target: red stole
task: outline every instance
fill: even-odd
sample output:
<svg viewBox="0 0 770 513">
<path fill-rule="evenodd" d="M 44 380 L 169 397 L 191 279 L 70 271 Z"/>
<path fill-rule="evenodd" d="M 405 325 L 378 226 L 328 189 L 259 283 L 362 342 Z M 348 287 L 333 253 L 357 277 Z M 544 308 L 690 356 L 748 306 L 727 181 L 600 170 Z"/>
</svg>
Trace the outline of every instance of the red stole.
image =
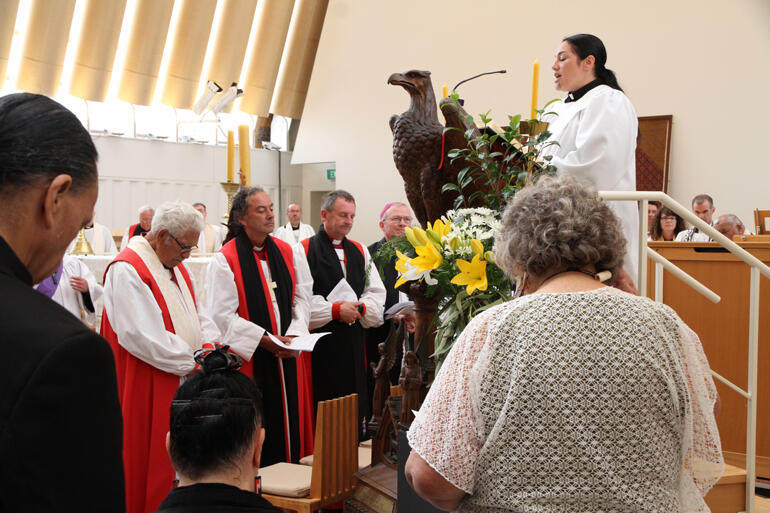
<svg viewBox="0 0 770 513">
<path fill-rule="evenodd" d="M 311 363 L 310 355 L 303 351 L 296 359 L 297 371 L 298 405 L 300 440 L 300 458 L 313 453 L 314 435 L 313 401 Z M 241 267 L 237 252 L 235 239 L 232 239 L 219 250 L 225 257 L 234 276 L 239 302 L 237 313 L 246 320 L 250 320 L 246 298 Z M 278 328 L 267 278 L 256 254 L 254 256 L 268 307 L 271 322 L 270 331 L 274 334 L 282 334 Z M 274 237 L 272 239 L 278 247 L 291 276 L 292 284 L 291 298 L 294 298 L 296 278 L 293 260 L 293 250 L 289 244 Z M 245 361 L 241 371 L 249 377 L 253 376 L 252 361 Z M 288 425 L 283 432 L 288 432 Z"/>
<path fill-rule="evenodd" d="M 172 399 L 179 385 L 179 377 L 162 371 L 135 357 L 119 345 L 105 309 L 102 316 L 101 334 L 110 343 L 115 356 L 119 395 L 123 418 L 123 453 L 126 489 L 126 499 L 127 513 L 144 513 L 156 510 L 172 488 L 175 475 L 165 447 L 165 440 L 169 427 L 169 411 Z M 175 333 L 166 303 L 157 284 L 143 261 L 133 250 L 127 248 L 122 250 L 112 262 L 123 261 L 132 265 L 143 282 L 150 288 L 162 314 L 165 327 L 170 333 Z M 192 283 L 185 267 L 180 265 L 179 269 L 187 284 L 192 293 Z"/>
</svg>

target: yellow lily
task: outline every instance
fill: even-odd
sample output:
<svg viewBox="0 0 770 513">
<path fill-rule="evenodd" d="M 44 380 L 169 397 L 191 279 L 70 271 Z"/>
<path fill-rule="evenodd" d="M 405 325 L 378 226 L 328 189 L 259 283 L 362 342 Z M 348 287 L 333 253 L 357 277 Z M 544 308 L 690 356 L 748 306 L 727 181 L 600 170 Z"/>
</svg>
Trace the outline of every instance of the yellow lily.
<svg viewBox="0 0 770 513">
<path fill-rule="evenodd" d="M 408 240 L 413 246 L 414 247 L 421 245 L 419 241 L 417 239 L 412 228 L 410 227 L 406 227 L 405 230 L 405 235 Z"/>
<path fill-rule="evenodd" d="M 449 234 L 452 229 L 451 222 L 447 221 L 445 224 L 441 219 L 437 219 L 433 224 L 429 223 L 428 224 L 429 229 L 431 229 L 441 238 Z"/>
<path fill-rule="evenodd" d="M 456 260 L 457 265 L 461 272 L 456 275 L 452 278 L 451 283 L 458 285 L 466 285 L 466 291 L 469 296 L 476 290 L 487 290 L 488 284 L 486 272 L 486 266 L 487 262 L 480 259 L 480 255 L 476 254 L 470 262 L 460 259 Z"/>
<path fill-rule="evenodd" d="M 408 263 L 410 258 L 399 251 L 396 252 L 398 259 L 395 264 L 395 269 L 401 273 L 396 283 L 395 284 L 394 288 L 398 288 L 402 284 L 409 280 L 405 277 L 409 271 Z"/>
<path fill-rule="evenodd" d="M 492 251 L 486 251 L 484 254 L 484 259 L 489 262 L 491 263 L 495 263 L 495 259 L 494 254 Z"/>
<path fill-rule="evenodd" d="M 419 227 L 414 227 L 412 230 L 414 236 L 421 245 L 426 245 L 430 242 L 428 237 L 426 231 Z M 415 249 L 417 248 L 415 245 Z"/>
<path fill-rule="evenodd" d="M 414 248 L 418 256 L 412 259 L 409 263 L 421 272 L 434 270 L 440 266 L 443 260 L 441 253 L 436 248 L 433 244 L 425 243 L 427 244 Z"/>
<path fill-rule="evenodd" d="M 484 253 L 484 249 L 483 244 L 479 241 L 477 239 L 473 238 L 470 242 L 471 248 L 473 250 L 474 254 L 481 257 Z"/>
</svg>

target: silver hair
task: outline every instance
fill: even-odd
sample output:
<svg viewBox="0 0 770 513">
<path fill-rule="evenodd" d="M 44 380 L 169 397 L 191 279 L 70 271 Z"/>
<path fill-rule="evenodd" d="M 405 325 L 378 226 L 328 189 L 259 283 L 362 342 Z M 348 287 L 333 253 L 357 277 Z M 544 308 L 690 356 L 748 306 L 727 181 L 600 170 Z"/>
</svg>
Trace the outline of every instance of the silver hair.
<svg viewBox="0 0 770 513">
<path fill-rule="evenodd" d="M 153 207 L 149 205 L 143 205 L 137 211 L 140 216 L 142 212 L 149 211 L 154 213 L 155 211 Z"/>
<path fill-rule="evenodd" d="M 409 210 L 409 206 L 402 202 L 391 202 L 384 211 L 383 210 L 380 217 L 380 221 L 383 222 L 387 219 L 388 214 L 394 207 L 399 206 L 405 207 Z"/>
<path fill-rule="evenodd" d="M 152 222 L 150 234 L 156 234 L 161 230 L 165 229 L 174 237 L 180 237 L 190 230 L 202 231 L 204 227 L 204 222 L 202 214 L 189 204 L 178 200 L 171 202 L 167 202 L 160 205 L 155 212 Z"/>
<path fill-rule="evenodd" d="M 525 273 L 534 276 L 542 276 L 567 268 L 583 268 L 594 266 L 596 271 L 609 270 L 615 277 L 620 270 L 626 250 L 626 242 L 618 220 L 609 208 L 600 198 L 592 186 L 567 173 L 562 173 L 556 176 L 543 176 L 533 185 L 526 187 L 516 194 L 505 210 L 500 231 L 496 238 L 495 251 L 496 262 L 511 277 Z"/>
<path fill-rule="evenodd" d="M 330 213 L 334 207 L 335 203 L 338 198 L 342 198 L 348 201 L 355 203 L 354 197 L 348 192 L 344 190 L 336 190 L 329 193 L 325 196 L 321 206 L 321 210 L 325 210 Z"/>
<path fill-rule="evenodd" d="M 723 214 L 719 216 L 718 221 L 722 219 L 723 217 L 728 222 L 733 225 L 737 227 L 744 227 L 745 229 L 745 226 L 742 222 L 736 215 L 732 214 Z"/>
</svg>

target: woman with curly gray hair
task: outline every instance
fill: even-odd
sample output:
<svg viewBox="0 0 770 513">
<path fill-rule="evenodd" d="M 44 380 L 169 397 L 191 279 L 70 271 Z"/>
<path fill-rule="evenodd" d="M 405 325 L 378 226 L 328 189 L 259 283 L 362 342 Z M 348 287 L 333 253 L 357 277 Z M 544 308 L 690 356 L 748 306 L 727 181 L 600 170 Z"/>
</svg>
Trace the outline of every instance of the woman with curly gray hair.
<svg viewBox="0 0 770 513">
<path fill-rule="evenodd" d="M 619 273 L 626 245 L 617 219 L 594 190 L 567 173 L 545 178 L 519 192 L 506 209 L 496 247 L 496 261 L 510 276 L 519 278 L 521 297 L 485 311 L 473 319 L 455 343 L 407 434 L 413 451 L 406 465 L 407 478 L 418 493 L 441 509 L 464 511 L 692 512 L 709 510 L 702 498 L 722 473 L 723 462 L 713 409 L 718 396 L 699 339 L 668 306 L 605 285 L 602 281 Z"/>
</svg>

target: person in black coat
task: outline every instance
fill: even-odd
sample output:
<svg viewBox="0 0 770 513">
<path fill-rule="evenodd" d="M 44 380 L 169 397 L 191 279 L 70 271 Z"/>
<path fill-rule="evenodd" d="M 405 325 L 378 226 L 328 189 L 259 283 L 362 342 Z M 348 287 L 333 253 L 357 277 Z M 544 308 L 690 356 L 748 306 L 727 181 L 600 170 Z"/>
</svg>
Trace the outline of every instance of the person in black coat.
<svg viewBox="0 0 770 513">
<path fill-rule="evenodd" d="M 113 355 L 106 341 L 85 327 L 76 317 L 31 286 L 55 273 L 67 247 L 79 229 L 90 222 L 98 191 L 96 162 L 97 152 L 87 131 L 72 113 L 46 96 L 21 93 L 0 97 L 0 295 L 0 475 L 0 512 L 125 511 L 122 459 L 122 425 Z"/>
<path fill-rule="evenodd" d="M 399 202 L 392 202 L 386 204 L 381 213 L 379 226 L 385 236 L 381 239 L 367 247 L 377 268 L 382 270 L 386 294 L 385 311 L 395 304 L 408 299 L 405 294 L 399 292 L 394 286 L 398 278 L 398 272 L 395 268 L 395 257 L 389 262 L 383 262 L 379 256 L 375 256 L 376 252 L 388 241 L 395 237 L 404 236 L 405 228 L 412 225 L 412 218 L 410 210 L 406 204 Z M 370 370 L 368 375 L 369 397 L 371 398 L 374 386 L 374 380 L 370 365 L 378 361 L 379 355 L 377 346 L 387 338 L 392 324 L 392 320 L 385 320 L 381 326 L 367 329 L 365 334 L 366 338 L 367 365 Z M 390 372 L 390 383 L 397 386 L 400 372 L 403 348 L 398 346 L 396 363 Z M 379 411 L 372 414 L 379 415 Z"/>
<path fill-rule="evenodd" d="M 272 513 L 281 511 L 258 494 L 256 482 L 265 435 L 261 395 L 254 381 L 239 371 L 243 362 L 240 357 L 227 351 L 228 347 L 216 345 L 196 351 L 195 359 L 202 369 L 179 387 L 170 406 L 170 429 L 165 441 L 171 461 L 179 477 L 178 484 L 161 504 L 157 513 Z"/>
</svg>

